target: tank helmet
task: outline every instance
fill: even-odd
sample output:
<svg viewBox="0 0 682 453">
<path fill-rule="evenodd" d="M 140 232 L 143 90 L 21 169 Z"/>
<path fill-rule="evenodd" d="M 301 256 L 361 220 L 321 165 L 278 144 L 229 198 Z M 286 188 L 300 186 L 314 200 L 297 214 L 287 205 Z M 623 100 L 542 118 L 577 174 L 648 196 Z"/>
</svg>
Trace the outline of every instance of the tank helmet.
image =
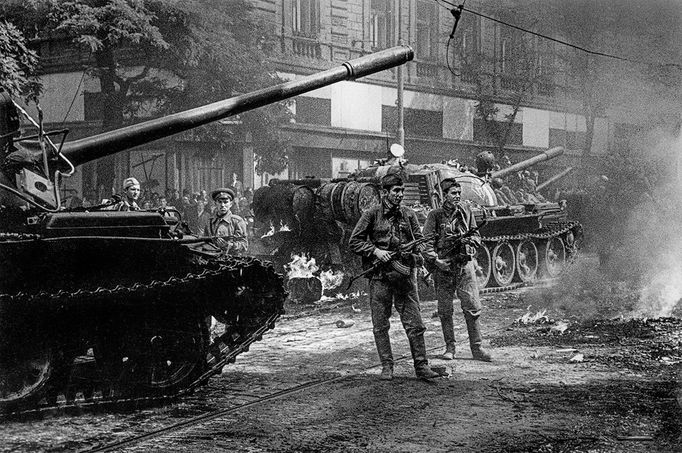
<svg viewBox="0 0 682 453">
<path fill-rule="evenodd" d="M 400 174 L 396 173 L 394 174 L 388 174 L 382 177 L 381 181 L 381 185 L 382 189 L 387 189 L 388 191 L 391 187 L 405 184 Z"/>
<path fill-rule="evenodd" d="M 211 198 L 215 201 L 217 201 L 220 197 L 220 199 L 229 198 L 230 201 L 233 201 L 235 197 L 235 194 L 233 190 L 229 188 L 219 188 L 214 190 L 213 190 L 211 194 Z"/>
<path fill-rule="evenodd" d="M 400 167 L 396 166 L 391 166 L 388 170 L 386 174 L 381 179 L 381 187 L 388 190 L 392 187 L 398 185 L 404 185 L 404 180 L 403 175 Z"/>
<path fill-rule="evenodd" d="M 140 184 L 139 182 L 136 178 L 132 177 L 128 177 L 130 178 L 125 179 L 123 183 L 123 189 L 124 191 L 133 186 L 138 186 L 139 188 Z"/>
<path fill-rule="evenodd" d="M 453 178 L 445 178 L 447 179 L 443 179 L 440 183 L 440 186 L 443 193 L 447 193 L 451 187 L 461 187 L 460 183 L 455 180 L 457 179 Z"/>
<path fill-rule="evenodd" d="M 495 162 L 495 158 L 492 152 L 488 151 L 483 151 L 478 153 L 475 160 L 476 164 L 477 171 L 480 173 L 485 173 L 493 169 Z"/>
</svg>

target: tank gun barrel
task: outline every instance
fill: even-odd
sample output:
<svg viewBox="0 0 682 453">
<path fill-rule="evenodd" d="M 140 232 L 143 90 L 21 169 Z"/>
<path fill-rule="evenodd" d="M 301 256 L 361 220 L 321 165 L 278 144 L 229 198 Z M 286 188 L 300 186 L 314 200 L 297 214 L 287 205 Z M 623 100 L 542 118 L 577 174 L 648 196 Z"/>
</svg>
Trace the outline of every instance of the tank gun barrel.
<svg viewBox="0 0 682 453">
<path fill-rule="evenodd" d="M 536 188 L 537 191 L 541 190 L 559 180 L 565 176 L 573 170 L 573 167 L 569 167 L 554 176 L 553 176 L 546 181 L 538 185 Z"/>
<path fill-rule="evenodd" d="M 64 144 L 62 152 L 74 165 L 78 165 L 188 130 L 208 123 L 276 102 L 345 80 L 353 80 L 403 64 L 413 59 L 414 55 L 412 48 L 404 45 L 388 49 L 348 61 L 337 67 L 285 83 L 241 95 L 221 101 L 114 130 Z"/>
<path fill-rule="evenodd" d="M 511 166 L 492 173 L 491 178 L 503 178 L 511 174 L 522 170 L 543 161 L 549 160 L 558 157 L 564 153 L 564 147 L 554 147 L 540 154 L 526 160 L 517 163 Z"/>
</svg>

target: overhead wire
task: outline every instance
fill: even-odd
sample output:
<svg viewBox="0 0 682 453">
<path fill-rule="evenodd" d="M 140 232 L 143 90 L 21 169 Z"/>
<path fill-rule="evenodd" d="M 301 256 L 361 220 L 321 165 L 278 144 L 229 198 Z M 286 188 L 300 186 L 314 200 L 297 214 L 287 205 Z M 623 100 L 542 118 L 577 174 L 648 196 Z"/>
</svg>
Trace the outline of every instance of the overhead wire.
<svg viewBox="0 0 682 453">
<path fill-rule="evenodd" d="M 649 65 L 654 66 L 670 66 L 678 68 L 682 68 L 681 63 L 647 61 L 635 59 L 593 50 L 556 38 L 521 27 L 465 7 L 464 4 L 457 5 L 447 0 L 434 0 L 439 6 L 450 10 L 453 15 L 452 10 L 441 3 L 451 6 L 457 10 L 464 11 L 483 18 L 532 35 L 573 48 L 592 55 L 615 59 L 632 63 Z"/>
</svg>

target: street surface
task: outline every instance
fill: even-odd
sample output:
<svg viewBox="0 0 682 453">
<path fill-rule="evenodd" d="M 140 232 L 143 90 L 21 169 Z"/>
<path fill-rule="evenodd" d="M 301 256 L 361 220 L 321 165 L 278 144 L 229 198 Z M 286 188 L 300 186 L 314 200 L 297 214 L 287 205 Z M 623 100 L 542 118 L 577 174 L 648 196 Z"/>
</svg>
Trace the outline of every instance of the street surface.
<svg viewBox="0 0 682 453">
<path fill-rule="evenodd" d="M 453 361 L 441 361 L 442 341 L 435 301 L 423 301 L 422 310 L 427 326 L 426 340 L 432 365 L 445 365 L 451 376 L 427 382 L 414 378 L 407 340 L 395 313 L 391 331 L 395 357 L 406 357 L 396 364 L 396 378 L 388 383 L 380 380 L 367 300 L 331 300 L 309 305 L 291 305 L 274 330 L 192 396 L 166 406 L 127 413 L 52 415 L 36 420 L 3 422 L 0 437 L 0 451 L 75 451 L 92 449 L 172 425 L 196 416 L 231 407 L 236 409 L 214 419 L 130 444 L 113 451 L 247 451 L 252 452 L 331 451 L 421 452 L 425 451 L 546 452 L 572 451 L 611 452 L 682 452 L 682 391 L 679 384 L 682 359 L 682 323 L 680 317 L 655 320 L 609 318 L 590 320 L 566 307 L 548 307 L 546 317 L 520 324 L 519 318 L 539 313 L 538 301 L 551 297 L 547 289 L 534 288 L 484 296 L 484 346 L 490 346 L 496 361 L 489 363 L 471 361 L 463 318 L 456 316 L 457 358 Z M 320 384 L 264 402 L 261 398 L 302 384 L 316 382 Z"/>
</svg>

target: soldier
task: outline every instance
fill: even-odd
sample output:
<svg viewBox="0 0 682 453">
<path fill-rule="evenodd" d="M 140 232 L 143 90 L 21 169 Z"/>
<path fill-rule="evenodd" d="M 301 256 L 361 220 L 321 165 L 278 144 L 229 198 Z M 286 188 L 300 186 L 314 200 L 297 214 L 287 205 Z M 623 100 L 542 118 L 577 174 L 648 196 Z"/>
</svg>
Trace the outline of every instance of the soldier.
<svg viewBox="0 0 682 453">
<path fill-rule="evenodd" d="M 391 380 L 393 376 L 393 359 L 389 334 L 391 310 L 394 304 L 408 337 L 416 374 L 420 378 L 429 379 L 441 376 L 428 366 L 424 338 L 425 328 L 420 311 L 415 268 L 411 267 L 408 275 L 404 275 L 393 269 L 388 264 L 369 277 L 370 304 L 375 342 L 382 367 L 381 380 Z M 397 251 L 400 245 L 423 237 L 415 211 L 401 205 L 404 193 L 403 181 L 400 175 L 393 173 L 382 177 L 382 203 L 369 209 L 361 217 L 350 236 L 349 247 L 362 257 L 365 268 L 376 260 L 387 263 L 392 259 L 392 251 Z"/>
<path fill-rule="evenodd" d="M 212 192 L 211 196 L 216 206 L 214 215 L 209 220 L 204 230 L 204 235 L 209 236 L 216 237 L 216 244 L 227 253 L 239 253 L 246 252 L 248 247 L 247 228 L 245 220 L 241 217 L 231 213 L 230 209 L 235 198 L 235 194 L 233 190 L 229 188 L 218 188 Z"/>
<path fill-rule="evenodd" d="M 482 341 L 479 320 L 481 309 L 477 279 L 472 258 L 475 253 L 475 248 L 481 244 L 480 235 L 476 232 L 467 237 L 461 238 L 465 234 L 477 226 L 470 208 L 461 202 L 461 185 L 453 178 L 447 178 L 440 183 L 444 198 L 443 206 L 430 212 L 426 220 L 423 232 L 425 236 L 434 235 L 434 239 L 429 242 L 424 253 L 425 261 L 431 264 L 438 301 L 438 312 L 441 322 L 446 348 L 442 358 L 451 361 L 455 354 L 455 339 L 453 321 L 453 298 L 455 293 L 460 300 L 467 326 L 472 354 L 475 360 L 492 361 L 491 355 L 481 347 Z"/>
<path fill-rule="evenodd" d="M 109 209 L 119 211 L 139 211 L 140 207 L 138 206 L 137 201 L 139 199 L 141 191 L 139 181 L 133 177 L 126 178 L 123 183 L 123 197 L 120 201 L 112 205 Z"/>
</svg>

